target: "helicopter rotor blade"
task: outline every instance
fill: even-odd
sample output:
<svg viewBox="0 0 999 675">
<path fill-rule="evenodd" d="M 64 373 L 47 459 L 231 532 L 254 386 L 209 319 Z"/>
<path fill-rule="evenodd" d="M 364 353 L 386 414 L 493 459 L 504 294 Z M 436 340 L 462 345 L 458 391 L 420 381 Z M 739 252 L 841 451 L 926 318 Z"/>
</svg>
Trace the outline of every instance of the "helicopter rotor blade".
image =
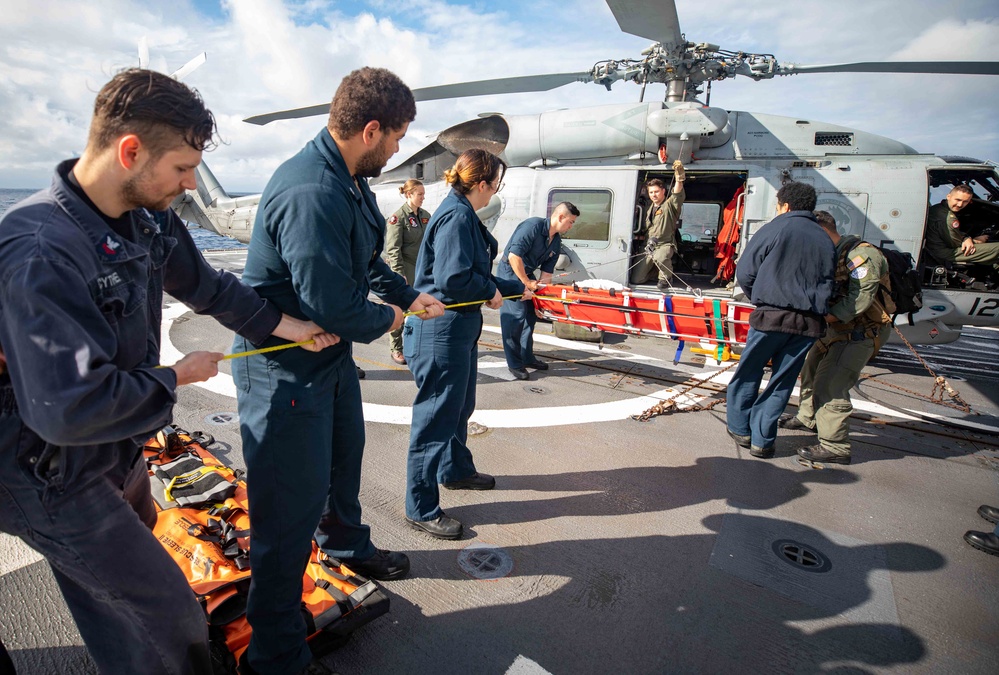
<svg viewBox="0 0 999 675">
<path fill-rule="evenodd" d="M 426 101 L 453 98 L 488 95 L 546 91 L 576 82 L 592 80 L 590 71 L 582 72 L 519 76 L 420 88 L 412 90 L 416 101 Z"/>
<path fill-rule="evenodd" d="M 778 74 L 785 75 L 813 73 L 835 73 L 839 72 L 862 73 L 897 73 L 942 74 L 999 75 L 999 62 L 969 61 L 939 61 L 937 62 L 867 62 L 815 65 L 803 65 L 789 64 L 780 66 Z"/>
<path fill-rule="evenodd" d="M 183 66 L 170 75 L 177 80 L 181 80 L 207 61 L 207 54 L 203 52 L 192 59 Z"/>
<path fill-rule="evenodd" d="M 413 89 L 412 92 L 416 101 L 423 101 L 487 95 L 546 91 L 575 82 L 585 82 L 592 81 L 591 73 L 583 72 L 521 76 L 443 85 Z M 260 125 L 279 120 L 302 118 L 311 116 L 328 114 L 330 103 L 310 106 L 252 116 L 242 121 Z"/>
<path fill-rule="evenodd" d="M 684 45 L 674 0 L 605 0 L 623 32 L 660 42 L 664 45 L 672 44 L 676 46 Z"/>
</svg>

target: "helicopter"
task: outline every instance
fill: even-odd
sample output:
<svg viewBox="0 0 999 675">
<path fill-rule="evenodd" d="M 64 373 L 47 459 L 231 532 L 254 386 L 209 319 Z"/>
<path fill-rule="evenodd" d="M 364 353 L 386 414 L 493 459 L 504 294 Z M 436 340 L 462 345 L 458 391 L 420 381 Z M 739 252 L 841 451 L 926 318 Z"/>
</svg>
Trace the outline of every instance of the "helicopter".
<svg viewBox="0 0 999 675">
<path fill-rule="evenodd" d="M 546 214 L 562 201 L 574 202 L 583 213 L 564 240 L 555 278 L 562 284 L 595 277 L 628 284 L 628 271 L 645 245 L 638 234 L 642 212 L 649 202 L 642 188 L 652 178 L 670 179 L 674 159 L 686 165 L 687 180 L 674 293 L 740 298 L 736 284 L 714 285 L 719 273 L 715 249 L 727 209 L 737 213 L 738 239 L 732 242 L 737 256 L 757 229 L 775 216 L 777 189 L 790 180 L 813 184 L 818 194 L 817 208 L 832 213 L 840 231 L 911 255 L 923 279 L 923 308 L 895 321 L 903 336 L 913 344 L 943 344 L 959 339 L 962 326 L 999 326 L 999 281 L 992 270 L 933 260 L 924 249 L 927 207 L 941 200 L 953 185 L 969 184 L 976 193 L 969 212 L 987 234 L 999 237 L 999 173 L 995 163 L 971 158 L 927 155 L 893 139 L 818 121 L 711 107 L 711 84 L 741 76 L 759 81 L 785 76 L 847 72 L 999 75 L 999 62 L 870 62 L 809 65 L 781 63 L 772 55 L 725 49 L 716 44 L 689 42 L 681 31 L 674 0 L 605 0 L 623 32 L 654 41 L 638 58 L 600 61 L 587 71 L 512 77 L 413 89 L 417 101 L 518 92 L 537 92 L 585 82 L 609 87 L 620 80 L 641 87 L 637 102 L 557 110 L 528 115 L 486 114 L 439 131 L 422 148 L 371 182 L 386 217 L 394 210 L 398 186 L 411 177 L 426 183 L 425 207 L 432 211 L 449 192 L 440 177 L 462 151 L 473 148 L 487 149 L 508 162 L 504 188 L 478 214 L 502 246 L 524 218 Z M 198 186 L 173 203 L 181 218 L 216 232 L 248 242 L 260 196 L 230 197 L 205 164 L 198 168 Z M 328 114 L 328 103 L 253 116 L 244 121 L 256 124 Z M 666 85 L 662 101 L 645 101 L 648 85 Z"/>
</svg>

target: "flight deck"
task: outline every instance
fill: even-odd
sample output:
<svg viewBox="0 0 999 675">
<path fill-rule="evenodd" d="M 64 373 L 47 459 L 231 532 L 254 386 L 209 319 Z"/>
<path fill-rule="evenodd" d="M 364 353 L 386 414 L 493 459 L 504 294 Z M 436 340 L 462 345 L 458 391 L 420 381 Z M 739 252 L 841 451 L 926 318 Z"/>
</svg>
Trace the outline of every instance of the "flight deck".
<svg viewBox="0 0 999 675">
<path fill-rule="evenodd" d="M 496 311 L 483 310 L 486 324 L 479 345 L 478 399 L 468 441 L 480 469 L 497 477 L 494 491 L 441 493 L 442 509 L 465 524 L 464 538 L 446 543 L 409 528 L 403 517 L 409 409 L 415 390 L 410 372 L 390 360 L 387 336 L 369 345 L 354 345 L 356 363 L 367 372 L 362 384 L 367 433 L 361 500 L 376 546 L 406 552 L 413 562 L 410 578 L 381 584 L 391 599 L 391 612 L 363 627 L 323 662 L 339 673 L 553 673 L 820 672 L 993 673 L 999 671 L 999 559 L 971 548 L 961 538 L 966 529 L 992 530 L 975 512 L 980 503 L 999 503 L 998 367 L 979 361 L 998 352 L 999 331 L 971 328 L 958 343 L 920 351 L 927 363 L 947 375 L 976 415 L 930 403 L 910 392 L 930 393 L 933 381 L 906 348 L 890 344 L 867 370 L 855 400 L 853 465 L 812 469 L 797 463 L 796 448 L 815 442 L 810 434 L 781 430 L 774 460 L 754 459 L 728 439 L 721 403 L 711 410 L 632 419 L 659 401 L 674 398 L 680 408 L 721 398 L 731 369 L 689 349 L 675 365 L 676 342 L 651 338 L 607 336 L 604 343 L 561 340 L 539 322 L 535 350 L 551 368 L 518 382 L 505 368 Z M 0 634 L 22 673 L 95 673 L 46 563 L 18 541 L 0 534 Z M 214 435 L 213 455 L 242 467 L 234 390 L 227 363 L 212 382 L 180 390 L 175 424 Z M 199 348 L 229 352 L 231 333 L 168 299 L 164 308 L 164 363 Z M 241 273 L 245 250 L 206 254 L 213 265 Z M 932 415 L 947 416 L 952 427 L 926 422 Z"/>
</svg>

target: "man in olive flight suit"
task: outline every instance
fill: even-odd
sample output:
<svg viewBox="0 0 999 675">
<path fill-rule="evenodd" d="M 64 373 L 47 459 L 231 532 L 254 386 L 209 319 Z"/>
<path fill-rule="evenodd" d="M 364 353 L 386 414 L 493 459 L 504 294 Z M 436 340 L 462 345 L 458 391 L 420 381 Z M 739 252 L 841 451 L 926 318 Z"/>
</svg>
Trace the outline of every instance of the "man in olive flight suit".
<svg viewBox="0 0 999 675">
<path fill-rule="evenodd" d="M 780 428 L 818 432 L 819 443 L 798 449 L 798 455 L 810 461 L 844 464 L 850 464 L 849 419 L 853 409 L 849 392 L 859 379 L 863 368 L 890 335 L 892 322 L 890 315 L 895 307 L 888 293 L 880 288 L 889 289 L 888 263 L 878 248 L 862 241 L 856 236 L 839 236 L 833 217 L 827 211 L 816 211 L 816 219 L 837 247 L 836 293 L 827 318 L 827 334 L 815 343 L 807 355 L 801 373 L 800 403 L 797 416 L 785 414 L 777 421 Z"/>
<path fill-rule="evenodd" d="M 666 187 L 662 180 L 655 178 L 646 183 L 649 196 L 652 201 L 643 219 L 643 230 L 648 238 L 647 247 L 643 257 L 636 264 L 631 275 L 632 285 L 646 283 L 658 273 L 657 287 L 662 291 L 670 289 L 669 278 L 672 274 L 672 257 L 676 253 L 678 240 L 677 227 L 685 197 L 684 187 L 685 171 L 682 163 L 678 160 L 673 163 L 674 175 L 674 184 L 670 196 L 666 199 Z"/>
<path fill-rule="evenodd" d="M 978 264 L 996 264 L 999 259 L 999 243 L 986 243 L 989 237 L 985 235 L 976 236 L 970 228 L 971 223 L 964 217 L 968 213 L 966 209 L 971 204 L 974 193 L 970 187 L 962 184 L 954 187 L 944 200 L 929 209 L 927 225 L 926 249 L 933 258 L 940 262 L 948 261 Z"/>
</svg>

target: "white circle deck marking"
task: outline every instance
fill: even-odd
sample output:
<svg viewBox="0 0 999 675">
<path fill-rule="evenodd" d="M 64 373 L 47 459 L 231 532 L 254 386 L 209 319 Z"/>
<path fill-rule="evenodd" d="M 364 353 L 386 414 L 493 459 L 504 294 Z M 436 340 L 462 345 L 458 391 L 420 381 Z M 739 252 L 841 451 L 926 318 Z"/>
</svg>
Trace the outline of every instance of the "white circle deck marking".
<svg viewBox="0 0 999 675">
<path fill-rule="evenodd" d="M 622 400 L 594 404 L 503 409 L 476 409 L 469 421 L 492 428 L 539 428 L 625 420 L 676 394 L 681 385 Z M 541 334 L 535 336 L 535 342 L 600 355 L 607 355 L 619 360 L 671 365 L 671 361 L 606 347 L 601 348 L 587 343 L 577 342 Z M 169 331 L 175 320 L 190 310 L 181 303 L 168 303 L 164 308 L 161 329 L 161 363 L 172 364 L 184 357 L 183 353 L 172 344 Z M 412 407 L 363 402 L 364 421 L 410 426 L 412 418 Z M 236 388 L 231 375 L 221 372 L 212 378 L 194 385 L 215 393 L 236 399 Z M 914 419 L 874 403 L 856 400 L 853 408 L 878 415 L 904 419 Z M 677 371 L 686 376 L 702 379 L 710 375 L 715 366 L 709 359 L 703 374 L 695 375 L 686 371 Z M 680 404 L 701 402 L 709 397 L 689 394 L 676 401 Z M 734 370 L 718 375 L 712 382 L 723 386 L 729 383 Z M 478 367 L 482 369 L 506 367 L 504 362 L 479 362 Z M 500 327 L 483 326 L 484 331 L 500 333 Z M 792 393 L 798 396 L 798 386 Z"/>
</svg>

